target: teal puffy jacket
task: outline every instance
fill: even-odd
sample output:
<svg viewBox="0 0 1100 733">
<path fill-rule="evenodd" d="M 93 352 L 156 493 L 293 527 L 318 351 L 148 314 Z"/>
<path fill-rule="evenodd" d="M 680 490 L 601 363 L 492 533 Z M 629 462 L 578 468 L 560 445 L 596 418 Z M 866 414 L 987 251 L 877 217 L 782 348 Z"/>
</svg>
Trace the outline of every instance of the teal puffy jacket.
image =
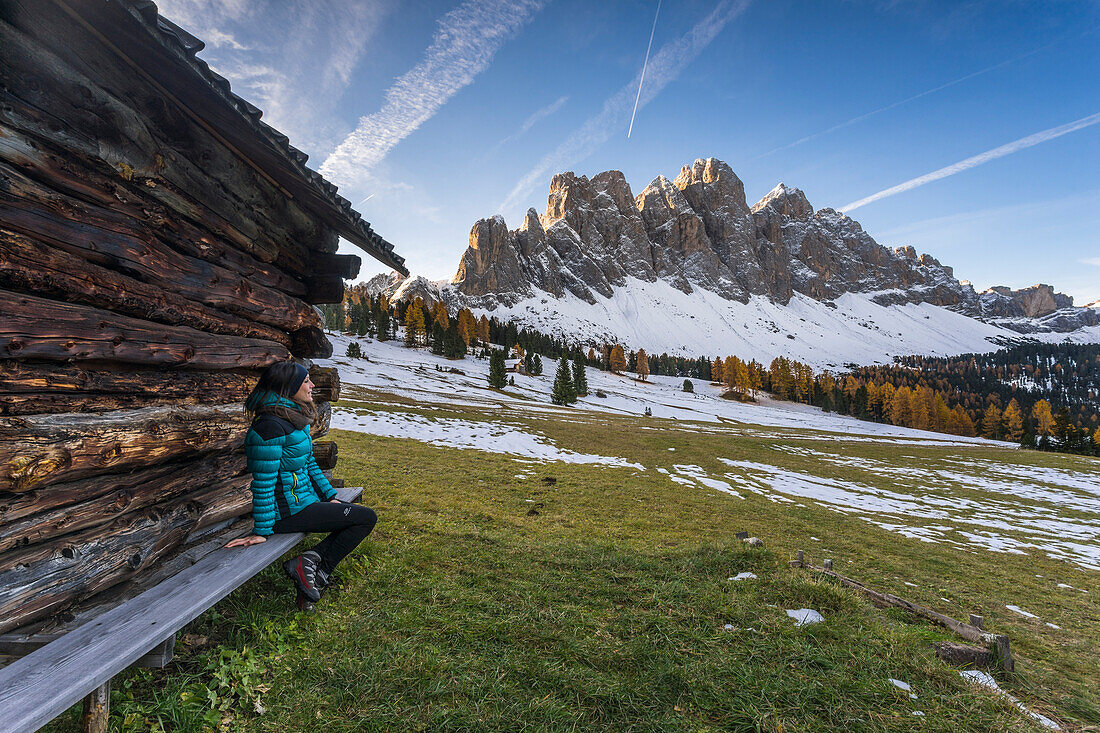
<svg viewBox="0 0 1100 733">
<path fill-rule="evenodd" d="M 258 414 L 247 434 L 244 446 L 248 469 L 254 477 L 252 482 L 254 533 L 261 536 L 272 535 L 275 521 L 293 515 L 311 504 L 336 498 L 336 493 L 319 468 L 313 456 L 313 447 L 308 425 L 297 429 L 286 419 L 270 414 Z M 272 405 L 280 405 L 296 411 L 297 407 L 292 401 L 271 394 L 261 400 L 259 408 Z"/>
</svg>

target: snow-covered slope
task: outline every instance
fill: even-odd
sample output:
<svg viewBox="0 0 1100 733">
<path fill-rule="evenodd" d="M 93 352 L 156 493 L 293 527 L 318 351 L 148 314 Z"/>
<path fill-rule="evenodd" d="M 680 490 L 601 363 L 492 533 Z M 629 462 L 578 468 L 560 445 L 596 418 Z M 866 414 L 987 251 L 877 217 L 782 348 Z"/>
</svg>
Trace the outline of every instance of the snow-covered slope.
<svg viewBox="0 0 1100 733">
<path fill-rule="evenodd" d="M 597 296 L 591 304 L 569 293 L 557 298 L 545 294 L 494 309 L 474 311 L 523 324 L 579 342 L 619 342 L 631 348 L 682 356 L 733 355 L 766 363 L 780 354 L 810 364 L 819 369 L 838 369 L 847 364 L 889 363 L 897 355 L 921 354 L 942 356 L 993 351 L 1021 338 L 1021 334 L 927 303 L 883 306 L 874 301 L 877 294 L 845 294 L 832 301 L 819 301 L 796 292 L 786 305 L 755 295 L 746 303 L 728 300 L 701 287 L 688 295 L 664 281 L 648 282 L 631 278 L 609 298 Z M 1100 341 L 1100 325 L 1068 333 L 1044 333 L 1028 335 L 1038 340 L 1088 343 Z"/>
</svg>

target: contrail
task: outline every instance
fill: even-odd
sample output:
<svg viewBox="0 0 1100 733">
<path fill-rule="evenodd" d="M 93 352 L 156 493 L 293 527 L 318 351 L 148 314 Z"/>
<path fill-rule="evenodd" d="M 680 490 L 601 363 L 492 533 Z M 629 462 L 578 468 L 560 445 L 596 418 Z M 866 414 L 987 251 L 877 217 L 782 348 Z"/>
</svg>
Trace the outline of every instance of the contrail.
<svg viewBox="0 0 1100 733">
<path fill-rule="evenodd" d="M 651 31 L 651 35 L 647 49 L 639 82 L 639 86 L 628 130 L 628 140 L 630 137 L 634 120 L 637 110 L 649 57 L 655 32 L 655 29 L 661 5 L 661 0 L 658 0 L 657 7 Z"/>
<path fill-rule="evenodd" d="M 1035 55 L 1055 45 L 1063 43 L 1068 39 L 1063 39 L 1041 46 L 1021 55 L 1013 57 L 905 98 L 857 116 L 815 133 L 805 136 L 785 145 L 779 146 L 761 154 L 751 160 L 758 160 L 773 154 L 802 144 L 835 131 L 852 125 L 874 116 L 959 84 Z M 1092 29 L 1078 37 L 1080 38 L 1091 33 L 1096 29 Z"/>
<path fill-rule="evenodd" d="M 1087 127 L 1100 123 L 1100 111 L 1085 118 L 1033 134 L 1029 136 L 993 149 L 881 191 L 839 208 L 846 213 L 878 200 L 919 187 L 931 182 L 950 176 L 991 161 Z"/>
<path fill-rule="evenodd" d="M 364 198 L 355 206 L 360 206 L 368 201 L 376 195 L 373 193 Z"/>
</svg>

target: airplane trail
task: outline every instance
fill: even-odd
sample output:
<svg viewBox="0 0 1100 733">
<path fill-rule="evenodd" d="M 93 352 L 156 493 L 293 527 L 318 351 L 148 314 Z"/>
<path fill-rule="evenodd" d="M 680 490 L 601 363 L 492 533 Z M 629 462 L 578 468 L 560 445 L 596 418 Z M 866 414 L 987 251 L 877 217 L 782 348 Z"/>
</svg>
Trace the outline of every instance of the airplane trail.
<svg viewBox="0 0 1100 733">
<path fill-rule="evenodd" d="M 1004 60 L 998 63 L 978 70 L 942 84 L 851 118 L 820 131 L 803 137 L 781 146 L 772 149 L 755 157 L 751 160 L 758 160 L 778 152 L 789 149 L 895 108 L 916 100 L 962 83 L 978 76 L 986 74 L 1035 55 L 1053 46 L 1063 43 L 1066 39 L 1062 38 L 1057 41 L 1041 46 L 1023 54 Z M 1091 29 L 1085 33 L 1075 37 L 1071 40 L 1086 36 L 1096 30 Z"/>
<path fill-rule="evenodd" d="M 1006 144 L 881 191 L 843 206 L 839 209 L 846 213 L 878 200 L 901 193 L 956 174 L 977 166 L 1084 128 L 1100 123 L 1100 112 L 1075 121 L 1039 132 Z"/>
<path fill-rule="evenodd" d="M 638 91 L 628 130 L 628 139 L 630 138 L 635 117 L 637 110 L 649 57 L 655 32 L 655 29 L 661 5 L 661 0 L 658 0 L 657 7 L 651 31 L 651 35 L 644 60 L 640 78 Z"/>
</svg>

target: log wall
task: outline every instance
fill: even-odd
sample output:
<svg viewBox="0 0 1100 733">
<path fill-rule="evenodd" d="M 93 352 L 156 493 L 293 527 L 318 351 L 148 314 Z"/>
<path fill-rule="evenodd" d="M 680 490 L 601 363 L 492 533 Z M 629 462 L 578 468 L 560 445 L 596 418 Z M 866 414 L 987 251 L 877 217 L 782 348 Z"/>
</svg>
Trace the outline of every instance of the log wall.
<svg viewBox="0 0 1100 733">
<path fill-rule="evenodd" d="M 156 577 L 158 562 L 202 545 L 208 532 L 236 518 L 248 523 L 251 500 L 241 447 L 248 420 L 240 404 L 265 366 L 291 357 L 303 362 L 332 355 L 315 304 L 342 297 L 341 279 L 357 275 L 359 258 L 335 254 L 338 236 L 333 228 L 221 137 L 102 35 L 90 31 L 79 0 L 5 0 L 0 19 L 0 265 L 0 632 L 49 619 L 133 578 Z M 326 434 L 340 386 L 335 369 L 311 368 L 321 415 L 313 429 L 315 439 Z M 336 443 L 317 441 L 317 461 L 327 472 L 336 464 Z M 180 62 L 179 84 L 206 83 Z"/>
</svg>

